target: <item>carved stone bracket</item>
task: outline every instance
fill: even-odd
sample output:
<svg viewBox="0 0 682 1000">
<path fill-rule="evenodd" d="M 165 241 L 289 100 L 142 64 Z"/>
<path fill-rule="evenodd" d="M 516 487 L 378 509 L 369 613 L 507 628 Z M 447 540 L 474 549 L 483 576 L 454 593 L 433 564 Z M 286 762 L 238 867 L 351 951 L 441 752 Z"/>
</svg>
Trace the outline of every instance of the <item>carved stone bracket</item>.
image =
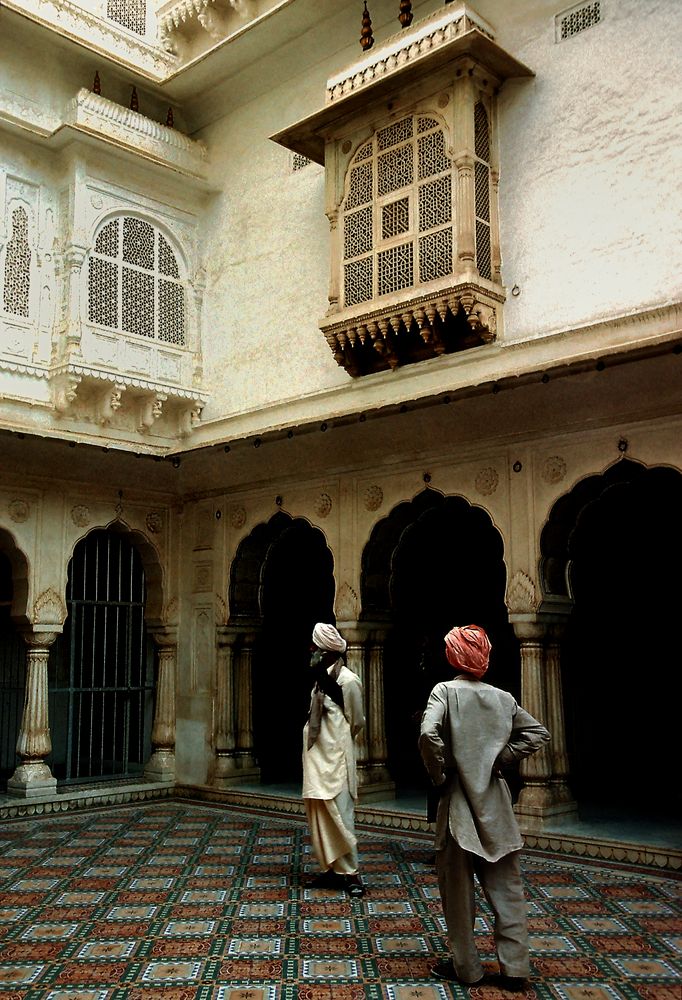
<svg viewBox="0 0 682 1000">
<path fill-rule="evenodd" d="M 146 433 L 162 415 L 164 402 L 167 400 L 167 395 L 159 393 L 141 401 L 139 409 L 138 430 L 142 433 Z"/>
<path fill-rule="evenodd" d="M 497 305 L 503 298 L 469 283 L 447 286 L 427 294 L 420 290 L 386 305 L 377 304 L 376 308 L 363 313 L 349 313 L 346 320 L 340 319 L 338 313 L 322 321 L 320 326 L 337 363 L 352 375 L 357 376 L 404 365 L 494 341 L 497 334 Z"/>
<path fill-rule="evenodd" d="M 201 422 L 201 415 L 203 408 L 203 402 L 196 400 L 192 405 L 181 410 L 178 419 L 178 433 L 181 438 L 188 437 Z"/>
<path fill-rule="evenodd" d="M 97 405 L 97 422 L 104 426 L 110 423 L 116 412 L 120 409 L 122 402 L 122 396 L 125 391 L 126 386 L 119 384 L 115 384 L 106 388 L 102 394 Z"/>
<path fill-rule="evenodd" d="M 81 376 L 71 373 L 64 373 L 57 376 L 51 380 L 51 384 L 53 405 L 58 414 L 65 414 L 70 411 L 76 399 L 78 390 L 81 380 Z"/>
</svg>

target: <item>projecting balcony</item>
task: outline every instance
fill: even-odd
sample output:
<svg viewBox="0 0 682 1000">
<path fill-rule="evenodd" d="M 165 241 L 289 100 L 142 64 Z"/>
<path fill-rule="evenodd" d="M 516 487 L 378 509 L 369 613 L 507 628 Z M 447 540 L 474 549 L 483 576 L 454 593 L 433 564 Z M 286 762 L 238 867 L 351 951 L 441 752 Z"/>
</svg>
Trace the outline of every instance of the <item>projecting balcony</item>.
<svg viewBox="0 0 682 1000">
<path fill-rule="evenodd" d="M 429 288 L 409 289 L 384 303 L 375 301 L 362 308 L 348 309 L 320 321 L 320 327 L 338 364 L 354 377 L 418 362 L 445 354 L 450 354 L 494 341 L 497 334 L 497 309 L 503 300 L 502 293 L 482 290 L 480 282 L 465 282 L 454 284 L 449 280 Z"/>
<path fill-rule="evenodd" d="M 484 345 L 500 337 L 505 290 L 502 285 L 497 204 L 499 169 L 496 137 L 497 93 L 507 77 L 529 77 L 533 73 L 495 43 L 492 27 L 467 5 L 448 5 L 374 47 L 357 62 L 328 79 L 324 108 L 271 137 L 277 142 L 325 166 L 326 212 L 331 227 L 331 265 L 328 312 L 319 325 L 338 364 L 354 377 L 387 370 Z"/>
</svg>

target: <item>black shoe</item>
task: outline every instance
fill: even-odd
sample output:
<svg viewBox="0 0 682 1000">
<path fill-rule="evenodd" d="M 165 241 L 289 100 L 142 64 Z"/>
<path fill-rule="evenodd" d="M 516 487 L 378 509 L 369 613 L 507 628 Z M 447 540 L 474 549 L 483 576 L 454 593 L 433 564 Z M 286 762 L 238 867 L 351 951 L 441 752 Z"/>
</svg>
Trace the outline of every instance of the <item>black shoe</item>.
<svg viewBox="0 0 682 1000">
<path fill-rule="evenodd" d="M 340 890 L 344 888 L 344 877 L 330 869 L 319 874 L 312 879 L 309 886 L 314 889 L 335 889 Z"/>
<path fill-rule="evenodd" d="M 364 887 L 360 877 L 357 873 L 353 875 L 349 875 L 345 877 L 345 887 L 348 894 L 355 899 L 364 896 Z"/>
<path fill-rule="evenodd" d="M 529 980 L 524 977 L 517 977 L 501 974 L 497 981 L 497 985 L 504 990 L 518 993 L 525 992 L 529 985 Z"/>
<path fill-rule="evenodd" d="M 431 971 L 436 977 L 444 980 L 457 982 L 466 987 L 478 986 L 490 981 L 489 977 L 485 974 L 477 980 L 473 982 L 465 982 L 458 977 L 456 973 L 451 959 L 447 959 L 438 962 L 433 966 Z"/>
</svg>

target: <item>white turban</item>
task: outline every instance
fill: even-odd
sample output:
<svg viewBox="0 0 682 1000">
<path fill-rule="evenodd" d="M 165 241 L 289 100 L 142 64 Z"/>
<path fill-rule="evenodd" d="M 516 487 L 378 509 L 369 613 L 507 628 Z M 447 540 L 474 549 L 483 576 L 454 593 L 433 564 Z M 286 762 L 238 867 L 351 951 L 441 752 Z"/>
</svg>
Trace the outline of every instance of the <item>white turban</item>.
<svg viewBox="0 0 682 1000">
<path fill-rule="evenodd" d="M 347 643 L 340 634 L 335 627 L 329 624 L 317 623 L 314 628 L 312 636 L 313 643 L 320 649 L 333 652 L 344 653 L 347 647 Z"/>
</svg>

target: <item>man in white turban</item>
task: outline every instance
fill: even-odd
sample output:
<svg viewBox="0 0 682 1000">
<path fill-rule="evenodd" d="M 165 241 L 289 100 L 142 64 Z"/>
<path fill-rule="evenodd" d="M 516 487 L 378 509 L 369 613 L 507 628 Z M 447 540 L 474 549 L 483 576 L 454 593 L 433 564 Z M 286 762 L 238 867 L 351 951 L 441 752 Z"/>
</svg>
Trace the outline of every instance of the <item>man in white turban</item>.
<svg viewBox="0 0 682 1000">
<path fill-rule="evenodd" d="M 314 627 L 312 639 L 315 648 L 311 658 L 311 668 L 315 682 L 311 697 L 310 713 L 303 734 L 303 797 L 308 820 L 313 851 L 322 871 L 315 884 L 330 887 L 343 885 L 351 896 L 362 896 L 364 891 L 358 868 L 357 842 L 355 833 L 354 814 L 357 786 L 355 740 L 365 726 L 361 680 L 345 664 L 346 641 L 332 625 L 319 623 Z"/>
</svg>

